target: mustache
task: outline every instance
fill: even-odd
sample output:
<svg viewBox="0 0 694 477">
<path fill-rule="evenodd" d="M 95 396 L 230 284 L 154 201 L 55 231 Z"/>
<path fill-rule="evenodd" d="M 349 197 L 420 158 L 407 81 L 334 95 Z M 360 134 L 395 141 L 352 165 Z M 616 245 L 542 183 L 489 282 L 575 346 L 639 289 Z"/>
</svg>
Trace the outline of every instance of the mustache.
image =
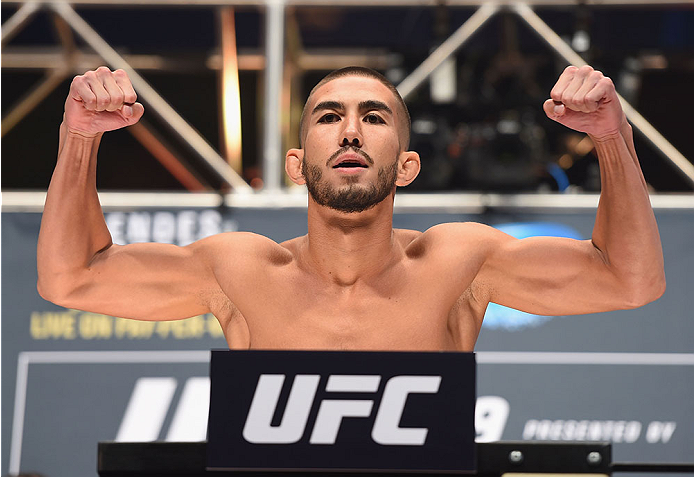
<svg viewBox="0 0 694 477">
<path fill-rule="evenodd" d="M 355 153 L 361 156 L 366 160 L 369 165 L 373 165 L 374 163 L 373 159 L 365 152 L 359 148 L 351 145 L 347 145 L 342 147 L 330 156 L 326 164 L 327 166 L 341 155 L 350 151 L 350 150 Z"/>
</svg>

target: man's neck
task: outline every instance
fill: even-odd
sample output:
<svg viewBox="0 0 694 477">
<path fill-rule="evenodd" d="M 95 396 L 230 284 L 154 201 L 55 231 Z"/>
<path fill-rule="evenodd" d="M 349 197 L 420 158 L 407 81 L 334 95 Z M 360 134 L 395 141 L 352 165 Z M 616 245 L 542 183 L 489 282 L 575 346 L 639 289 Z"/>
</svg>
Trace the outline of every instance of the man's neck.
<svg viewBox="0 0 694 477">
<path fill-rule="evenodd" d="M 343 213 L 319 205 L 309 198 L 308 217 L 308 232 L 305 248 L 307 263 L 323 278 L 341 286 L 351 286 L 361 279 L 365 279 L 376 275 L 389 265 L 394 259 L 397 251 L 392 225 L 393 209 L 392 196 L 366 211 L 357 213 Z"/>
</svg>

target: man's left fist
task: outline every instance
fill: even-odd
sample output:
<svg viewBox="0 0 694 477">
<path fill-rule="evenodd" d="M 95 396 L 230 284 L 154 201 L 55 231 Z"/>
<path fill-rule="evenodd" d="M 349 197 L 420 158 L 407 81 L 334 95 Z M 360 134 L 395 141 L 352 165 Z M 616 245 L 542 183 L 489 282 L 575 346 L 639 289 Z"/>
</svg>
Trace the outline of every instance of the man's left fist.
<svg viewBox="0 0 694 477">
<path fill-rule="evenodd" d="M 622 109 L 612 80 L 589 66 L 585 65 L 579 68 L 575 66 L 570 66 L 565 69 L 550 93 L 551 98 L 544 103 L 543 108 L 548 117 L 572 129 L 589 134 L 597 139 L 609 136 L 618 133 L 626 118 Z"/>
</svg>

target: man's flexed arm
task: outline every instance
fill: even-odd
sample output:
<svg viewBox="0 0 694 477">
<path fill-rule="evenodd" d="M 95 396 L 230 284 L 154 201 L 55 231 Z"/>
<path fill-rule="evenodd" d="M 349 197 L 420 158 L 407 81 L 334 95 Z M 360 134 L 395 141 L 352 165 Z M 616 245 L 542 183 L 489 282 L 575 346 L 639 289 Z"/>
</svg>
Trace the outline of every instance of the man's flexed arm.
<svg viewBox="0 0 694 477">
<path fill-rule="evenodd" d="M 564 239 L 538 238 L 520 240 L 498 237 L 499 245 L 480 272 L 492 283 L 491 300 L 527 311 L 548 314 L 563 314 L 592 312 L 643 305 L 660 297 L 665 287 L 662 250 L 658 231 L 645 183 L 634 148 L 632 132 L 623 112 L 612 81 L 588 66 L 567 68 L 560 77 L 544 105 L 544 110 L 550 118 L 572 129 L 589 134 L 595 145 L 599 159 L 602 187 L 601 196 L 591 240 L 582 242 Z"/>
<path fill-rule="evenodd" d="M 137 123 L 144 111 L 143 105 L 136 103 L 136 94 L 123 70 L 112 72 L 106 67 L 76 77 L 72 82 L 61 127 L 58 160 L 48 191 L 40 230 L 37 253 L 38 273 L 38 290 L 43 297 L 64 306 L 140 318 L 172 317 L 170 311 L 180 312 L 182 317 L 206 311 L 203 306 L 190 300 L 184 290 L 188 280 L 194 280 L 204 274 L 210 275 L 201 260 L 190 260 L 200 247 L 183 248 L 161 244 L 139 244 L 121 247 L 112 244 L 96 192 L 96 155 L 102 133 Z"/>
<path fill-rule="evenodd" d="M 592 236 L 592 243 L 609 270 L 624 287 L 628 303 L 639 304 L 647 303 L 660 296 L 664 292 L 665 282 L 662 249 L 656 221 L 651 207 L 646 185 L 634 147 L 632 130 L 623 112 L 612 81 L 588 66 L 578 67 L 568 67 L 562 75 L 550 94 L 552 100 L 545 101 L 544 110 L 550 118 L 568 127 L 589 134 L 597 150 L 601 175 L 601 195 Z"/>
</svg>

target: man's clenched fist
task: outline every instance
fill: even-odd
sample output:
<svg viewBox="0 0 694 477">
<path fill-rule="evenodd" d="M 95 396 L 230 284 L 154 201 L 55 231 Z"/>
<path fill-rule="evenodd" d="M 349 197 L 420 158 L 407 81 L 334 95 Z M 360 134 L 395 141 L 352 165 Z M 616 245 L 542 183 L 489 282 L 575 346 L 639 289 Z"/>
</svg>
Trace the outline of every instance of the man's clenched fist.
<svg viewBox="0 0 694 477">
<path fill-rule="evenodd" d="M 136 102 L 137 96 L 125 71 L 119 69 L 112 72 L 106 67 L 102 66 L 97 69 L 75 77 L 71 83 L 69 95 L 65 104 L 64 122 L 68 130 L 85 135 L 95 136 L 100 133 L 132 125 L 139 121 L 145 111 L 143 105 Z"/>
<path fill-rule="evenodd" d="M 550 98 L 543 105 L 544 110 L 548 117 L 572 129 L 590 134 L 596 138 L 606 137 L 618 133 L 626 118 L 622 109 L 612 80 L 588 65 L 580 67 L 570 66 L 566 68 L 551 91 Z"/>
</svg>

